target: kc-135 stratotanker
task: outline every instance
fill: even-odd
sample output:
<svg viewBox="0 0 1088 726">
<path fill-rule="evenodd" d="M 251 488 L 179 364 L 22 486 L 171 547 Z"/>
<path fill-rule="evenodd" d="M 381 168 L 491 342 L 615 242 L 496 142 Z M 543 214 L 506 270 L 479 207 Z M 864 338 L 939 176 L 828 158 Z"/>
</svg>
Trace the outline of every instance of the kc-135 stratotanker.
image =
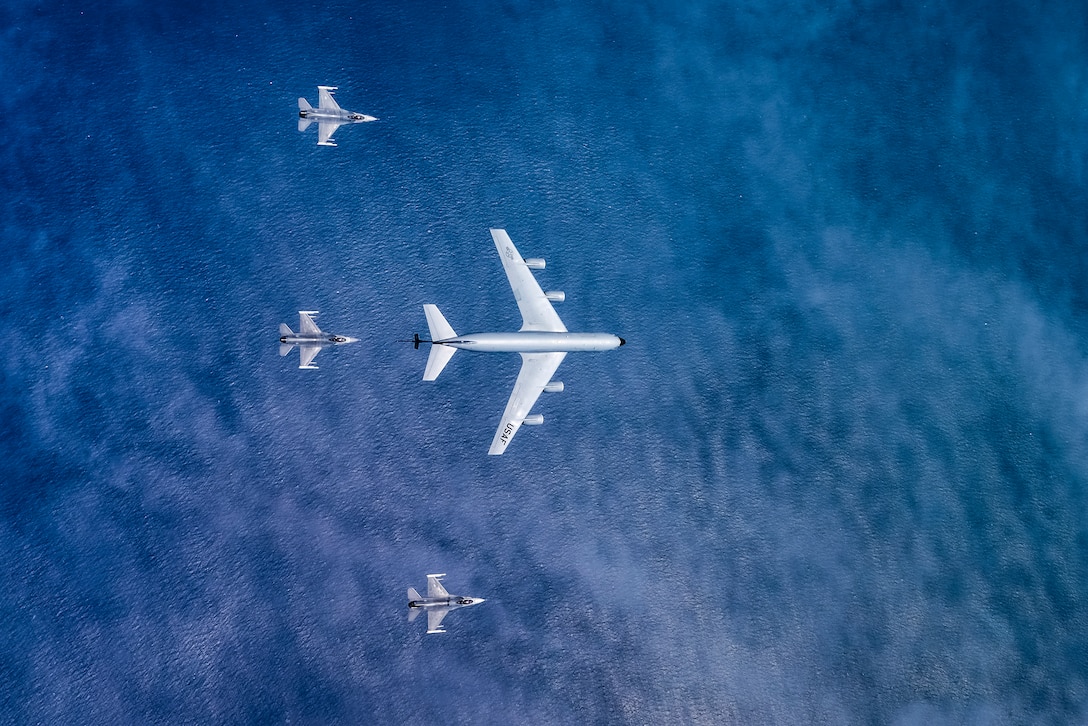
<svg viewBox="0 0 1088 726">
<path fill-rule="evenodd" d="M 333 86 L 318 86 L 319 94 L 319 108 L 313 108 L 305 98 L 298 98 L 299 112 L 298 131 L 305 131 L 311 123 L 318 122 L 318 145 L 327 146 L 337 146 L 332 135 L 341 125 L 376 121 L 375 117 L 342 109 L 332 97 L 332 93 L 337 88 Z"/>
<path fill-rule="evenodd" d="M 609 333 L 569 333 L 551 304 L 566 299 L 563 292 L 543 292 L 530 269 L 544 269 L 544 259 L 523 259 L 504 229 L 490 229 L 523 319 L 523 324 L 519 332 L 456 334 L 435 305 L 423 305 L 432 340 L 422 340 L 417 333 L 413 340 L 417 349 L 422 342 L 432 344 L 424 375 L 424 381 L 434 381 L 458 349 L 482 352 L 519 352 L 522 357 L 521 370 L 489 450 L 490 455 L 502 455 L 522 424 L 534 425 L 543 423 L 543 415 L 528 415 L 542 392 L 561 392 L 564 384 L 551 378 L 568 352 L 609 350 L 625 345 L 625 339 Z"/>
</svg>

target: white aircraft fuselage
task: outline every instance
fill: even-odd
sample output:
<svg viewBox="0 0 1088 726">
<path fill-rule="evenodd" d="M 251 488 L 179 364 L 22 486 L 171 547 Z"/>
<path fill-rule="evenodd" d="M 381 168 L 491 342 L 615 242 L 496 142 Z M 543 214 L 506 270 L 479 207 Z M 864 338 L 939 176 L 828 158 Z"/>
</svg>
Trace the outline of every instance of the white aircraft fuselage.
<svg viewBox="0 0 1088 726">
<path fill-rule="evenodd" d="M 625 340 L 615 335 L 604 333 L 582 333 L 531 331 L 476 333 L 436 341 L 433 344 L 480 352 L 504 352 L 535 353 L 590 351 L 601 351 L 615 349 L 625 344 Z"/>
</svg>

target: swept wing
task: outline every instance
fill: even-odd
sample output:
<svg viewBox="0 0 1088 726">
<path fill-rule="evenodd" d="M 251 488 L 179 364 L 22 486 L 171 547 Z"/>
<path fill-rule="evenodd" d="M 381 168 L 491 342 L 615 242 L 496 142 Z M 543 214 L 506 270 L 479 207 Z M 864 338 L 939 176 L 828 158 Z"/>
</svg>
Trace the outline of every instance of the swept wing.
<svg viewBox="0 0 1088 726">
<path fill-rule="evenodd" d="M 489 455 L 501 455 L 505 450 L 544 389 L 565 357 L 566 352 L 553 352 L 549 353 L 522 353 L 522 367 L 490 448 Z"/>
<path fill-rule="evenodd" d="M 438 574 L 436 575 L 428 575 L 428 598 L 448 598 L 449 594 L 441 583 L 439 578 L 444 577 L 444 574 Z"/>
<path fill-rule="evenodd" d="M 335 146 L 335 142 L 331 140 L 333 133 L 343 124 L 333 121 L 319 121 L 319 127 L 318 131 L 319 135 L 318 145 Z"/>
<path fill-rule="evenodd" d="M 437 608 L 431 608 L 427 610 L 428 622 L 428 634 L 445 632 L 441 627 L 441 623 L 450 610 L 448 607 L 441 607 Z"/>
<path fill-rule="evenodd" d="M 312 368 L 312 362 L 321 349 L 321 347 L 316 345 L 310 345 L 302 344 L 299 346 L 300 356 L 300 368 Z"/>
<path fill-rule="evenodd" d="M 568 332 L 566 328 L 552 306 L 505 230 L 501 229 L 490 229 L 492 235 L 523 319 L 522 331 Z"/>
<path fill-rule="evenodd" d="M 311 316 L 319 314 L 315 311 L 299 311 L 300 321 L 300 334 L 316 334 L 320 335 L 322 331 L 321 331 L 313 320 Z"/>
<path fill-rule="evenodd" d="M 322 86 L 318 86 L 319 92 L 319 109 L 324 110 L 341 111 L 341 109 L 333 97 L 331 92 L 337 89 L 336 87 Z"/>
</svg>

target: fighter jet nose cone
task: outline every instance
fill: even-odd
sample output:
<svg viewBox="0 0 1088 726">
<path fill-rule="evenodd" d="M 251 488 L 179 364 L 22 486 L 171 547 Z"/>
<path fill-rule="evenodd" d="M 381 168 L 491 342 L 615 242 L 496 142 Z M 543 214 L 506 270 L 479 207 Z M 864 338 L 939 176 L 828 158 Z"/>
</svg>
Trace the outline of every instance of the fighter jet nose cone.
<svg viewBox="0 0 1088 726">
<path fill-rule="evenodd" d="M 619 336 L 619 341 L 620 341 L 619 345 L 622 346 L 626 344 L 626 340 L 624 338 L 620 337 Z"/>
</svg>

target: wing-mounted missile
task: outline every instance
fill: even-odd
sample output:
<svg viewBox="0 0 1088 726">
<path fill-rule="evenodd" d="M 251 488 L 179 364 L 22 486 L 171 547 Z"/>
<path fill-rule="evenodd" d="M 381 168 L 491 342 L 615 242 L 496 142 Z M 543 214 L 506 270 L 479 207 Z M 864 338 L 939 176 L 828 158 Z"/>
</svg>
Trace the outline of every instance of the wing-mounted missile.
<svg viewBox="0 0 1088 726">
<path fill-rule="evenodd" d="M 561 302 L 565 301 L 565 293 L 562 291 L 546 291 L 545 295 L 548 300 L 552 302 Z"/>
<path fill-rule="evenodd" d="M 546 260 L 542 258 L 529 258 L 524 260 L 525 266 L 531 269 L 545 269 L 546 264 Z"/>
<path fill-rule="evenodd" d="M 544 422 L 544 418 L 542 414 L 536 414 L 525 417 L 522 422 L 525 425 L 542 425 Z"/>
<path fill-rule="evenodd" d="M 544 386 L 543 390 L 544 392 L 555 393 L 562 392 L 564 389 L 564 383 L 561 381 L 552 381 Z"/>
</svg>

